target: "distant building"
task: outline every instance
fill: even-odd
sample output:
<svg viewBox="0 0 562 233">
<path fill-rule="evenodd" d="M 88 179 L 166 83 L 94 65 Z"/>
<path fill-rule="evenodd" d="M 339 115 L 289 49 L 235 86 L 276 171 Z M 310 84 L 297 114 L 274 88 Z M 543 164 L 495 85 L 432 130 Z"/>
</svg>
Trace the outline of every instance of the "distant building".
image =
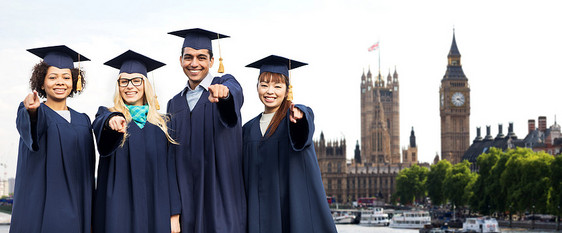
<svg viewBox="0 0 562 233">
<path fill-rule="evenodd" d="M 414 160 L 407 166 L 401 163 L 389 164 L 363 162 L 358 142 L 356 143 L 354 159 L 349 162 L 346 158 L 346 143 L 345 139 L 332 141 L 326 141 L 322 132 L 319 139 L 314 142 L 319 165 L 322 175 L 323 184 L 328 197 L 334 198 L 336 202 L 345 204 L 353 202 L 365 197 L 374 197 L 379 199 L 388 203 L 395 190 L 395 179 L 399 171 L 417 162 L 417 152 Z M 412 154 L 415 149 L 415 136 L 411 142 L 410 148 L 407 151 Z M 429 167 L 428 163 L 422 166 Z"/>
<path fill-rule="evenodd" d="M 531 118 L 528 122 L 528 135 L 523 139 L 518 139 L 513 129 L 513 123 L 509 123 L 508 133 L 504 136 L 502 124 L 498 124 L 498 135 L 494 138 L 491 134 L 490 126 L 486 126 L 486 136 L 482 139 L 481 134 L 480 127 L 477 128 L 477 135 L 472 144 L 465 152 L 462 159 L 467 160 L 472 163 L 471 168 L 472 171 L 479 171 L 476 163 L 478 156 L 487 152 L 489 148 L 494 147 L 503 150 L 513 149 L 517 147 L 522 147 L 529 148 L 536 152 L 542 151 L 552 155 L 560 155 L 562 151 L 562 137 L 561 128 L 555 120 L 553 125 L 547 128 L 546 116 L 539 116 L 539 127 L 536 128 L 535 120 Z"/>
<path fill-rule="evenodd" d="M 408 148 L 407 149 L 403 149 L 402 154 L 402 163 L 404 166 L 409 167 L 414 164 L 418 164 L 418 151 L 416 145 L 416 140 L 414 130 L 412 126 L 412 128 L 410 138 L 410 143 Z"/>
<path fill-rule="evenodd" d="M 470 125 L 470 89 L 467 78 L 464 73 L 461 62 L 461 55 L 458 49 L 454 33 L 451 47 L 447 57 L 448 63 L 446 72 L 441 81 L 441 85 L 439 91 L 440 99 L 441 137 L 441 159 L 445 159 L 454 164 L 461 161 L 464 153 L 470 145 L 469 131 Z"/>
</svg>

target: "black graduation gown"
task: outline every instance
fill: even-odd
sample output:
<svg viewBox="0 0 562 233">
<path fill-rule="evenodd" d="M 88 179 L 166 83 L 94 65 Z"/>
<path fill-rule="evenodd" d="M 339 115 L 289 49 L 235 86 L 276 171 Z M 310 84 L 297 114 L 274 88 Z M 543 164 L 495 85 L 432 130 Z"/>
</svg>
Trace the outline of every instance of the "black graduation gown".
<svg viewBox="0 0 562 233">
<path fill-rule="evenodd" d="M 243 153 L 245 185 L 248 205 L 248 233 L 322 233 L 337 232 L 328 205 L 324 189 L 312 139 L 314 131 L 314 116 L 311 109 L 302 105 L 296 105 L 305 115 L 296 123 L 292 123 L 288 120 L 290 111 L 279 125 L 274 134 L 269 137 L 262 137 L 260 129 L 260 122 L 261 114 L 248 122 L 243 127 Z"/>
<path fill-rule="evenodd" d="M 177 177 L 181 198 L 181 222 L 182 232 L 190 233 L 213 232 L 224 232 L 241 233 L 246 232 L 246 203 L 242 173 L 242 139 L 240 109 L 243 103 L 243 95 L 241 86 L 232 75 L 227 74 L 221 77 L 214 77 L 212 84 L 223 84 L 229 88 L 230 96 L 227 100 L 221 100 L 217 103 L 209 102 L 208 97 L 209 93 L 205 90 L 191 113 L 183 92 L 173 97 L 168 103 L 167 110 L 171 117 L 170 126 L 173 137 L 181 145 L 171 145 L 170 150 L 176 160 Z"/>
<path fill-rule="evenodd" d="M 93 227 L 95 233 L 101 232 L 169 233 L 171 230 L 170 226 L 171 206 L 175 205 L 179 210 L 179 195 L 176 190 L 169 192 L 170 183 L 175 184 L 175 170 L 168 168 L 171 161 L 167 155 L 168 142 L 166 136 L 159 127 L 147 122 L 142 129 L 132 120 L 128 125 L 128 137 L 123 147 L 119 147 L 123 134 L 106 127 L 106 123 L 112 116 L 121 114 L 116 112 L 110 112 L 107 108 L 102 106 L 99 110 L 93 123 L 100 158 L 98 169 L 97 188 L 95 193 Z"/>
<path fill-rule="evenodd" d="M 94 169 L 95 157 L 91 123 L 89 118 L 86 114 L 77 112 L 69 108 L 71 119 L 70 123 L 45 104 L 41 104 L 37 110 L 37 121 L 32 123 L 29 114 L 22 102 L 18 109 L 16 124 L 20 137 L 14 196 L 14 202 L 10 229 L 11 233 L 26 233 L 30 232 L 45 233 L 81 233 L 90 232 L 91 222 L 91 209 L 94 184 Z"/>
</svg>

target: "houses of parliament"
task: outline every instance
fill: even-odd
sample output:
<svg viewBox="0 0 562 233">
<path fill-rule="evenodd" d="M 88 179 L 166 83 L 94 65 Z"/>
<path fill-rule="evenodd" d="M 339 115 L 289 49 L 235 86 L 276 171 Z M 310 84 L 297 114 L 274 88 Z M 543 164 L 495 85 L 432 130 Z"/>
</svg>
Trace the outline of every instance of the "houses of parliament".
<svg viewBox="0 0 562 233">
<path fill-rule="evenodd" d="M 395 190 L 395 179 L 399 171 L 414 164 L 418 164 L 418 154 L 414 129 L 411 128 L 409 146 L 400 148 L 400 84 L 397 70 L 384 76 L 379 72 L 374 76 L 370 69 L 361 76 L 360 92 L 361 120 L 361 141 L 356 142 L 354 156 L 350 163 L 347 159 L 346 150 L 347 145 L 345 139 L 335 140 L 327 140 L 322 133 L 314 145 L 317 155 L 326 195 L 333 198 L 339 203 L 351 203 L 362 197 L 375 197 L 388 203 Z M 469 133 L 470 99 L 470 92 L 468 81 L 462 69 L 460 53 L 453 32 L 453 41 L 447 59 L 447 68 L 439 89 L 441 126 L 441 157 L 453 163 L 460 162 L 464 152 L 470 146 Z M 440 160 L 437 155 L 434 162 Z M 428 163 L 421 166 L 429 166 Z"/>
</svg>

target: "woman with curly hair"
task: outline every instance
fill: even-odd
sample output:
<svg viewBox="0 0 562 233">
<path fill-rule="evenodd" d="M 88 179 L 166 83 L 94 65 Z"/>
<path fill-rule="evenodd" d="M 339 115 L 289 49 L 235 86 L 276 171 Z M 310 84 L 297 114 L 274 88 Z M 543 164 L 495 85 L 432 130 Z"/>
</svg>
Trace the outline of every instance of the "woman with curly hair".
<svg viewBox="0 0 562 233">
<path fill-rule="evenodd" d="M 33 93 L 28 94 L 18 108 L 16 124 L 20 137 L 13 206 L 10 232 L 89 232 L 91 228 L 91 208 L 94 185 L 94 165 L 95 159 L 91 122 L 86 114 L 77 112 L 66 105 L 66 99 L 81 91 L 85 83 L 83 71 L 74 67 L 73 62 L 89 60 L 66 46 L 62 45 L 27 50 L 44 59 L 38 64 L 34 66 L 30 84 Z M 40 102 L 40 98 L 47 98 L 44 102 Z"/>
<path fill-rule="evenodd" d="M 312 109 L 306 106 L 292 103 L 292 94 L 288 71 L 307 64 L 278 56 L 272 55 L 246 66 L 260 69 L 257 87 L 258 96 L 264 107 L 264 112 L 243 125 L 243 155 L 244 175 L 248 209 L 248 233 L 273 233 L 296 232 L 319 233 L 335 233 L 336 230 L 326 198 L 312 138 L 314 131 L 314 115 Z"/>
<path fill-rule="evenodd" d="M 94 212 L 94 232 L 170 233 L 180 231 L 179 223 L 180 205 L 176 177 L 174 160 L 168 157 L 167 148 L 170 143 L 176 143 L 169 135 L 167 125 L 167 117 L 157 112 L 158 105 L 154 91 L 147 77 L 147 73 L 165 65 L 141 54 L 129 50 L 104 64 L 120 70 L 116 81 L 113 108 L 100 107 L 93 124 L 100 156 Z"/>
</svg>

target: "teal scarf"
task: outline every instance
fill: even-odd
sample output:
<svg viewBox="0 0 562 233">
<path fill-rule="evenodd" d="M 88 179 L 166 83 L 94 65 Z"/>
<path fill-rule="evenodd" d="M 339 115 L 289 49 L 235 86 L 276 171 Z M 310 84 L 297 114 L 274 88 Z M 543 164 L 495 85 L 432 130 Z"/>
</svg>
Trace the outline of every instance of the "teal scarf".
<svg viewBox="0 0 562 233">
<path fill-rule="evenodd" d="M 126 105 L 126 106 L 129 110 L 133 120 L 141 129 L 143 128 L 146 122 L 147 118 L 148 110 L 149 110 L 149 106 L 147 104 L 142 106 Z"/>
</svg>

